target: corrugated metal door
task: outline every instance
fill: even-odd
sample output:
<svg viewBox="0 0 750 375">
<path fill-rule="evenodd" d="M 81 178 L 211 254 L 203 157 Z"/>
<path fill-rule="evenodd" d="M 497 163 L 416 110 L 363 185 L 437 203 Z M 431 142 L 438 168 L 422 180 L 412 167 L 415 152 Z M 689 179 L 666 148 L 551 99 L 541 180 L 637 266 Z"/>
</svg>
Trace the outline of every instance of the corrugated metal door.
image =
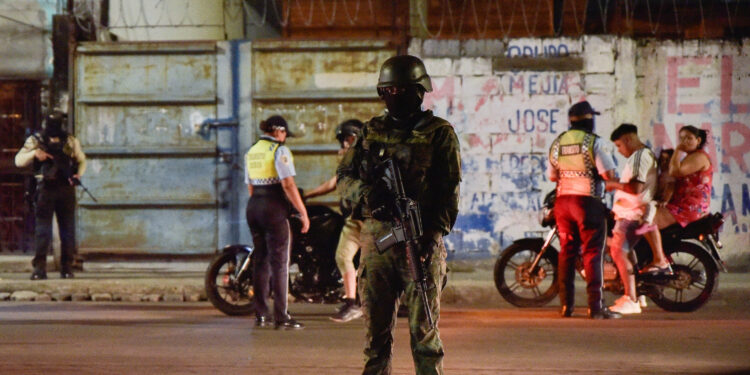
<svg viewBox="0 0 750 375">
<path fill-rule="evenodd" d="M 339 146 L 335 139 L 335 130 L 338 124 L 350 118 L 354 118 L 365 121 L 382 112 L 384 107 L 377 95 L 376 86 L 380 65 L 388 58 L 396 54 L 396 50 L 384 41 L 339 42 L 335 41 L 265 42 L 252 42 L 252 122 L 256 130 L 260 121 L 274 114 L 280 114 L 286 118 L 292 130 L 301 136 L 286 140 L 294 155 L 297 172 L 296 183 L 301 188 L 310 189 L 325 181 L 333 176 L 339 159 L 336 156 Z M 330 194 L 318 200 L 331 204 L 338 202 L 336 194 Z"/>
<path fill-rule="evenodd" d="M 212 42 L 164 43 L 85 43 L 78 46 L 75 64 L 75 131 L 88 158 L 88 170 L 82 180 L 98 199 L 97 204 L 87 196 L 80 196 L 77 217 L 77 237 L 80 253 L 148 253 L 152 254 L 209 253 L 217 248 L 218 211 L 216 141 L 199 137 L 196 133 L 203 120 L 217 116 L 216 74 L 216 44 Z"/>
</svg>

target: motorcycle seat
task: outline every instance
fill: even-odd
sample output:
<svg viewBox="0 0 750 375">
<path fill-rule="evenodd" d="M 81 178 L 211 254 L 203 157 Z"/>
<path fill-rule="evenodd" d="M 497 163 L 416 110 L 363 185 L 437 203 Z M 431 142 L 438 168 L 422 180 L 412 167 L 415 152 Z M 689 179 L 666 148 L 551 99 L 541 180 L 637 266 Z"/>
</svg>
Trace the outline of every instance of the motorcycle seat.
<svg viewBox="0 0 750 375">
<path fill-rule="evenodd" d="M 703 234 L 704 235 L 710 234 L 718 231 L 719 227 L 723 224 L 724 220 L 723 215 L 719 212 L 715 212 L 715 213 L 707 215 L 689 224 L 683 228 L 677 223 L 674 224 L 661 230 L 663 237 L 678 238 L 696 238 Z"/>
</svg>

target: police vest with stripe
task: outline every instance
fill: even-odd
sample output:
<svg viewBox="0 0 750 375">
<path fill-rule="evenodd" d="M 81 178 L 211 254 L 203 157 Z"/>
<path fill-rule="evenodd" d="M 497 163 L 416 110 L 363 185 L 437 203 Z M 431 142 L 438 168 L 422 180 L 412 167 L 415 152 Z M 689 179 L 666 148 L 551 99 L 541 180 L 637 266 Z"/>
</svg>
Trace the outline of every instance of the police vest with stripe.
<svg viewBox="0 0 750 375">
<path fill-rule="evenodd" d="M 276 152 L 281 143 L 263 138 L 262 138 L 252 146 L 245 156 L 245 161 L 249 180 L 251 185 L 265 185 L 280 184 L 281 180 L 275 166 L 275 160 Z"/>
<path fill-rule="evenodd" d="M 597 172 L 594 153 L 594 143 L 597 137 L 596 135 L 579 129 L 571 129 L 562 134 L 554 141 L 549 153 L 550 163 L 558 172 L 558 178 L 557 195 L 573 195 L 598 196 L 597 189 L 597 183 L 600 178 Z"/>
</svg>

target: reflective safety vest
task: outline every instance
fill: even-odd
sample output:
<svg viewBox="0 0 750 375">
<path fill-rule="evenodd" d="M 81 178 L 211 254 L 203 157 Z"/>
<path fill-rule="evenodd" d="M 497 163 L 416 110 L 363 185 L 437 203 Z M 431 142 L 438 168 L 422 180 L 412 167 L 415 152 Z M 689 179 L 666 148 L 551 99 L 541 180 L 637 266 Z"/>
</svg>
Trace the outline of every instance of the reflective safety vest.
<svg viewBox="0 0 750 375">
<path fill-rule="evenodd" d="M 255 186 L 260 185 L 265 185 L 280 184 L 281 180 L 275 166 L 275 155 L 280 143 L 268 139 L 262 138 L 252 146 L 245 156 L 245 160 L 248 177 L 250 184 Z"/>
<path fill-rule="evenodd" d="M 597 172 L 594 153 L 594 143 L 597 135 L 577 129 L 572 129 L 561 134 L 552 144 L 549 155 L 550 164 L 557 170 L 558 177 L 557 190 L 557 195 L 573 195 L 598 196 L 596 185 L 601 178 Z"/>
</svg>

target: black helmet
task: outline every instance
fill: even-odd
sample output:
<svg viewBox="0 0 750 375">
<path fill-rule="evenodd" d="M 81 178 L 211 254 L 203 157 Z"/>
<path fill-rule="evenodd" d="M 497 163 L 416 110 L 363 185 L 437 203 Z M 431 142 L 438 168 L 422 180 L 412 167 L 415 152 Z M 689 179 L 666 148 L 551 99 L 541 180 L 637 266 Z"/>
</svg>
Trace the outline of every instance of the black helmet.
<svg viewBox="0 0 750 375">
<path fill-rule="evenodd" d="M 363 126 L 362 122 L 356 119 L 351 119 L 343 122 L 337 126 L 336 131 L 336 138 L 341 144 L 347 136 L 354 136 L 357 138 L 359 138 L 361 134 L 361 130 Z"/>
<path fill-rule="evenodd" d="M 59 110 L 55 110 L 46 116 L 45 120 L 44 129 L 44 133 L 48 136 L 61 136 L 64 132 L 63 128 L 67 119 L 67 114 Z"/>
<path fill-rule="evenodd" d="M 432 88 L 431 81 L 423 62 L 419 58 L 409 55 L 402 55 L 392 57 L 385 61 L 381 68 L 377 86 L 378 88 L 385 87 L 409 84 L 415 84 L 420 86 L 427 92 L 431 92 Z"/>
</svg>

